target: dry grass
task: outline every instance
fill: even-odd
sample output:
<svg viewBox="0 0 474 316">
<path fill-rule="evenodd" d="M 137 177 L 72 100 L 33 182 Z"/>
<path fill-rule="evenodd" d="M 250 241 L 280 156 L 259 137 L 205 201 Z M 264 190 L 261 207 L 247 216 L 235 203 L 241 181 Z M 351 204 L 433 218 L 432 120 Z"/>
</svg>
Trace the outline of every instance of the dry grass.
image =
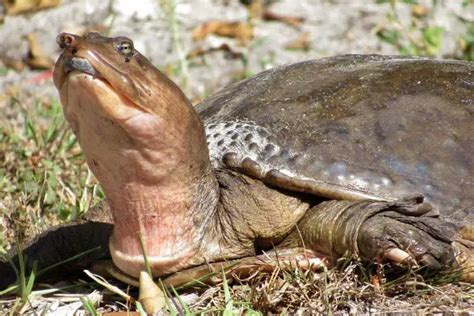
<svg viewBox="0 0 474 316">
<path fill-rule="evenodd" d="M 443 312 L 447 313 L 472 311 L 474 304 L 474 289 L 472 285 L 458 282 L 438 284 L 439 279 L 425 279 L 414 273 L 404 273 L 400 279 L 388 281 L 381 273 L 383 267 L 375 265 L 369 268 L 356 261 L 348 261 L 337 268 L 316 272 L 296 270 L 285 271 L 277 270 L 270 274 L 261 273 L 247 280 L 232 279 L 213 286 L 197 287 L 178 293 L 172 289 L 167 290 L 167 310 L 169 314 L 188 315 L 207 313 L 234 315 L 295 314 L 303 315 L 312 314 L 328 315 L 390 313 L 401 312 L 424 313 Z M 16 304 L 16 311 L 46 310 L 56 304 L 64 308 L 75 304 L 83 308 L 87 298 L 89 307 L 100 313 L 121 310 L 136 310 L 134 304 L 93 283 L 87 283 L 83 281 L 66 281 L 48 286 L 49 290 L 43 293 L 33 292 L 26 304 L 19 303 L 18 299 L 13 298 L 5 304 L 4 308 L 12 309 Z M 136 289 L 130 289 L 124 285 L 113 281 L 111 282 L 132 296 L 137 297 Z"/>
</svg>

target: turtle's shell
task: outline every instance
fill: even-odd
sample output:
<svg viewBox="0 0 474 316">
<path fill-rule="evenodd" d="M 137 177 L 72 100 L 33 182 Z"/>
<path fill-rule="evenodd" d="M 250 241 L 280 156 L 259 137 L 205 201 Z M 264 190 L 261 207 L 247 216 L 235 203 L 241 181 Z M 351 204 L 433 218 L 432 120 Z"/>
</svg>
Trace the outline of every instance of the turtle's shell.
<svg viewBox="0 0 474 316">
<path fill-rule="evenodd" d="M 298 63 L 269 70 L 229 87 L 198 105 L 197 109 L 206 126 L 211 155 L 215 162 L 227 153 L 240 152 L 240 161 L 248 155 L 264 171 L 279 170 L 291 179 L 313 179 L 335 185 L 343 190 L 356 190 L 383 198 L 400 198 L 420 193 L 443 213 L 448 214 L 459 209 L 474 209 L 474 64 L 467 62 L 367 55 L 348 55 Z"/>
</svg>

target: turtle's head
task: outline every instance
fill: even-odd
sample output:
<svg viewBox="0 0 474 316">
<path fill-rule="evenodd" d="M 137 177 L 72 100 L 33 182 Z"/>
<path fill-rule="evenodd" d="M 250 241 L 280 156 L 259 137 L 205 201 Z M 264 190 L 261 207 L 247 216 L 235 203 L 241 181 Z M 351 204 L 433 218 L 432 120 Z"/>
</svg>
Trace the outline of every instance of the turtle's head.
<svg viewBox="0 0 474 316">
<path fill-rule="evenodd" d="M 143 183 L 147 179 L 151 181 L 165 181 L 184 173 L 182 180 L 186 180 L 193 172 L 195 177 L 199 177 L 209 166 L 208 152 L 202 124 L 191 104 L 179 88 L 135 49 L 132 41 L 125 37 L 108 38 L 96 33 L 89 33 L 83 37 L 61 32 L 56 41 L 63 50 L 54 68 L 54 82 L 60 94 L 66 117 L 78 138 L 91 168 L 107 191 L 107 179 L 101 179 L 100 160 L 109 165 L 118 163 L 121 157 L 129 159 L 124 168 L 131 171 L 119 170 L 119 177 L 128 175 L 136 182 Z M 132 158 L 133 153 L 142 153 L 138 156 Z"/>
<path fill-rule="evenodd" d="M 142 255 L 137 233 L 141 233 L 145 240 L 148 256 L 167 256 L 171 261 L 176 259 L 175 253 L 180 251 L 188 256 L 184 248 L 196 248 L 196 239 L 200 238 L 190 226 L 200 222 L 200 216 L 190 217 L 188 211 L 195 212 L 200 202 L 202 187 L 198 188 L 205 178 L 209 179 L 210 161 L 203 126 L 191 104 L 179 88 L 135 49 L 132 41 L 125 37 L 108 38 L 96 33 L 89 33 L 82 37 L 62 32 L 57 39 L 58 44 L 63 50 L 54 69 L 54 82 L 59 92 L 65 115 L 79 141 L 89 165 L 101 184 L 113 212 L 114 224 L 114 236 L 111 243 L 116 258 L 122 255 L 124 262 L 133 261 L 130 257 Z M 132 274 L 139 274 L 136 266 L 131 268 L 122 262 L 119 267 Z"/>
<path fill-rule="evenodd" d="M 149 102 L 149 98 L 153 97 L 151 87 L 154 83 L 146 76 L 155 73 L 159 74 L 146 58 L 135 49 L 132 41 L 125 37 L 108 38 L 96 33 L 89 33 L 83 37 L 62 32 L 57 38 L 57 43 L 63 51 L 56 64 L 54 78 L 55 85 L 62 94 L 67 97 L 67 89 L 64 85 L 73 80 L 83 80 L 89 76 L 100 81 L 88 85 L 97 89 L 98 85 L 103 83 L 105 87 L 99 87 L 104 90 L 102 94 L 109 88 L 108 93 L 119 93 L 127 99 L 129 106 L 138 107 L 145 112 L 154 112 L 155 102 Z"/>
<path fill-rule="evenodd" d="M 57 43 L 64 50 L 55 64 L 54 82 L 60 93 L 62 103 L 66 107 L 74 100 L 68 100 L 71 95 L 79 92 L 83 94 L 94 95 L 98 104 L 107 115 L 117 123 L 122 123 L 131 119 L 140 114 L 150 114 L 172 125 L 176 122 L 180 122 L 188 116 L 193 116 L 197 118 L 195 114 L 190 115 L 189 111 L 194 112 L 187 98 L 177 86 L 157 69 L 141 54 L 134 47 L 132 40 L 123 36 L 112 38 L 102 36 L 98 33 L 91 32 L 82 37 L 62 32 L 57 38 Z M 115 98 L 121 99 L 119 103 Z"/>
</svg>

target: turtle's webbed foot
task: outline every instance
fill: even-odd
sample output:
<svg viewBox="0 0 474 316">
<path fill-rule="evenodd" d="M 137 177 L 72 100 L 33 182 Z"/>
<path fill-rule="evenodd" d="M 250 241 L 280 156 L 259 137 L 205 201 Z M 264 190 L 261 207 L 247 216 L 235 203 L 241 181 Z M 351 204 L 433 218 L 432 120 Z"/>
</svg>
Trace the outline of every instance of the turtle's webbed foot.
<svg viewBox="0 0 474 316">
<path fill-rule="evenodd" d="M 361 227 L 358 234 L 358 246 L 360 254 L 367 258 L 375 258 L 400 263 L 414 263 L 432 270 L 437 270 L 449 267 L 459 267 L 462 271 L 462 281 L 474 282 L 474 243 L 471 236 L 466 232 L 472 231 L 472 211 L 465 210 L 469 216 L 462 218 L 446 218 L 423 215 L 417 216 L 409 216 L 401 214 L 397 209 L 389 208 L 385 211 L 377 214 L 366 220 Z"/>
<path fill-rule="evenodd" d="M 432 214 L 430 205 L 425 203 L 420 196 L 409 199 L 391 202 L 366 200 L 358 201 L 329 201 L 318 204 L 303 217 L 298 224 L 299 231 L 306 245 L 337 257 L 341 256 L 348 252 L 369 260 L 389 261 L 397 263 L 419 265 L 436 271 L 443 267 L 456 265 L 457 255 L 452 243 L 459 237 L 464 221 L 448 220 Z"/>
<path fill-rule="evenodd" d="M 380 213 L 366 220 L 361 227 L 358 236 L 358 246 L 360 254 L 366 258 L 375 258 L 381 260 L 387 260 L 399 263 L 416 264 L 437 270 L 446 265 L 452 265 L 455 261 L 455 254 L 451 244 L 452 239 L 448 236 L 454 236 L 453 231 L 453 227 L 444 223 L 442 219 L 423 216 L 407 216 L 388 211 Z"/>
<path fill-rule="evenodd" d="M 363 257 L 391 261 L 399 263 L 416 264 L 434 270 L 438 270 L 445 266 L 451 266 L 455 261 L 455 253 L 451 244 L 456 237 L 456 234 L 460 227 L 453 222 L 446 221 L 438 216 L 427 215 L 431 209 L 430 205 L 423 202 L 423 197 L 415 197 L 410 199 L 391 202 L 380 212 L 373 215 L 362 224 L 358 233 L 357 241 L 359 252 Z"/>
</svg>

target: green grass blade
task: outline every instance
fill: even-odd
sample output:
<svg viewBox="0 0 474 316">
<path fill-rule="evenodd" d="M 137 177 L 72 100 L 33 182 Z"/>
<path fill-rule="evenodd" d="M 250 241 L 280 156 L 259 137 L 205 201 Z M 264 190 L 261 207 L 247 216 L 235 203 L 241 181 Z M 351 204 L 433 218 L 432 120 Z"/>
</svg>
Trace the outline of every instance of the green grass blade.
<svg viewBox="0 0 474 316">
<path fill-rule="evenodd" d="M 184 314 L 187 315 L 194 315 L 190 310 L 188 305 L 183 301 L 178 293 L 174 287 L 170 287 L 171 290 L 180 304 L 184 311 Z"/>
<path fill-rule="evenodd" d="M 143 254 L 145 265 L 147 272 L 150 276 L 152 279 L 153 277 L 153 275 L 152 275 L 150 266 L 146 252 L 144 243 L 142 234 L 140 233 L 142 232 L 138 232 L 138 236 L 140 243 L 141 249 Z"/>
<path fill-rule="evenodd" d="M 172 301 L 171 301 L 169 293 L 167 289 L 164 285 L 161 279 L 162 278 L 158 279 L 160 286 L 163 291 L 165 298 L 165 300 L 167 307 L 169 315 L 176 316 L 177 314 Z"/>
<path fill-rule="evenodd" d="M 22 252 L 20 251 L 20 247 L 18 242 L 17 245 L 18 256 L 19 268 L 18 281 L 19 283 L 18 294 L 21 298 L 23 302 L 26 300 L 25 293 L 26 282 L 25 271 L 25 259 Z"/>
<path fill-rule="evenodd" d="M 32 291 L 34 284 L 35 279 L 36 281 L 37 271 L 37 261 L 34 261 L 33 265 L 32 270 L 28 279 L 28 283 L 26 284 L 25 291 L 27 293 L 28 297 Z"/>
<path fill-rule="evenodd" d="M 143 307 L 138 300 L 135 302 L 136 308 L 137 310 L 140 315 L 141 316 L 147 316 L 147 314 L 144 309 Z"/>
<path fill-rule="evenodd" d="M 1 291 L 0 292 L 0 296 L 2 296 L 10 293 L 18 289 L 18 285 L 16 284 L 14 285 L 13 285 Z"/>
<path fill-rule="evenodd" d="M 234 303 L 232 297 L 230 293 L 229 287 L 224 270 L 222 270 L 223 280 L 223 285 L 225 304 L 225 309 L 223 313 L 224 316 L 232 316 L 234 315 L 233 308 Z"/>
<path fill-rule="evenodd" d="M 94 305 L 95 305 L 89 298 L 84 296 L 85 297 L 81 297 L 80 299 L 83 304 L 83 306 L 87 313 L 92 316 L 99 316 L 99 314 L 96 309 Z"/>
<path fill-rule="evenodd" d="M 36 146 L 40 146 L 40 143 L 39 143 L 36 131 L 34 124 L 27 118 L 26 119 L 26 134 L 28 139 L 33 139 L 34 142 Z"/>
</svg>

